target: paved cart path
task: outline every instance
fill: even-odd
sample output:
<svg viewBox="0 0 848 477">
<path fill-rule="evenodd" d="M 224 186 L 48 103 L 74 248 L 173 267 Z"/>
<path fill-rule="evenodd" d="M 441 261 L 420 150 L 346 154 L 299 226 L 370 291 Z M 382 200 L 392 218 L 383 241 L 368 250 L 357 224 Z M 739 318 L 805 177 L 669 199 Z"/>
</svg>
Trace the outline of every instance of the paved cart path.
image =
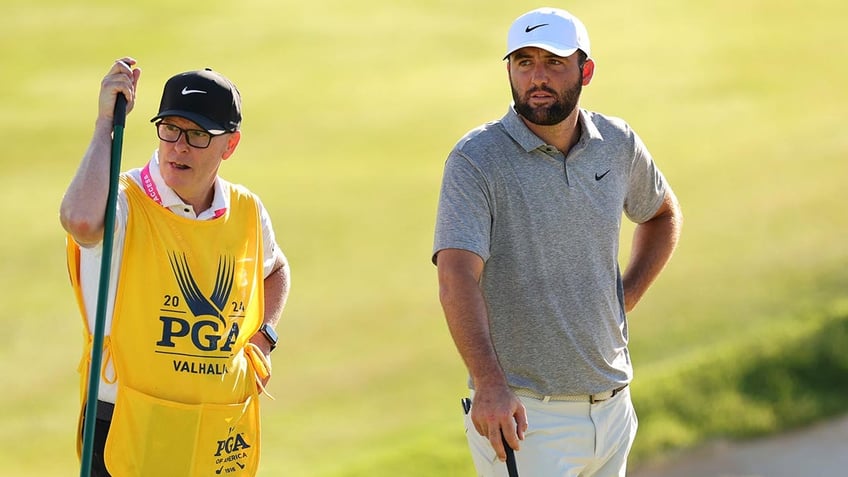
<svg viewBox="0 0 848 477">
<path fill-rule="evenodd" d="M 662 463 L 656 463 L 638 468 L 628 473 L 629 477 L 815 477 L 823 476 L 834 477 L 848 477 L 848 415 L 837 419 L 777 436 L 741 443 L 716 443 L 681 455 Z"/>
</svg>

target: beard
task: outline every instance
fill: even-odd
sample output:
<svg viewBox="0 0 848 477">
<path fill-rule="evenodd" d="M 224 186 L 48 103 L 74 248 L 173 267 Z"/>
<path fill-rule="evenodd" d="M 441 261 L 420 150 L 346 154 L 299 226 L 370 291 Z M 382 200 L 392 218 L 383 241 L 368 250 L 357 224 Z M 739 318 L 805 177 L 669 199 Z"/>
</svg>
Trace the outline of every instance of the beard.
<svg viewBox="0 0 848 477">
<path fill-rule="evenodd" d="M 577 80 L 574 85 L 558 92 L 544 85 L 531 88 L 522 96 L 515 88 L 510 77 L 510 83 L 515 109 L 519 114 L 532 123 L 541 126 L 549 126 L 558 124 L 568 117 L 576 108 L 582 89 L 582 78 Z M 554 96 L 555 101 L 552 105 L 534 107 L 529 104 L 531 95 L 538 91 L 543 91 Z"/>
</svg>

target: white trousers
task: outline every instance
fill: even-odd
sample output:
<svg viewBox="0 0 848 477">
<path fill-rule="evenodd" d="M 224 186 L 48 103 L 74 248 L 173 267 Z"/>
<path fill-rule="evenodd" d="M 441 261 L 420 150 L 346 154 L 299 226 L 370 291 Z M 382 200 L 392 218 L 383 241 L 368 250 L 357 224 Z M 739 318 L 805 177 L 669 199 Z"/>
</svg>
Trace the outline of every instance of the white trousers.
<svg viewBox="0 0 848 477">
<path fill-rule="evenodd" d="M 585 402 L 545 402 L 531 398 L 519 397 L 527 411 L 529 427 L 521 444 L 521 450 L 515 453 L 518 475 L 524 477 L 625 477 L 627 458 L 634 440 L 638 424 L 628 387 L 610 399 L 592 404 Z M 508 477 L 506 464 L 498 459 L 488 439 L 480 435 L 474 427 L 469 415 L 465 415 L 466 434 L 477 474 L 481 477 Z"/>
</svg>

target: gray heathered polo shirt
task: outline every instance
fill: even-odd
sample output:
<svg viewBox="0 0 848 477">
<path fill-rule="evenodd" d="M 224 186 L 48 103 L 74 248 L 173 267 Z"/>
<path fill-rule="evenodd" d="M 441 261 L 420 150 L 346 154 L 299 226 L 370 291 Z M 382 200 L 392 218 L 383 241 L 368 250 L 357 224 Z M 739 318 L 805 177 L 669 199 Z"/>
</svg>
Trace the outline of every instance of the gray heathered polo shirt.
<svg viewBox="0 0 848 477">
<path fill-rule="evenodd" d="M 481 256 L 485 263 L 481 284 L 488 306 L 492 340 L 511 386 L 531 389 L 541 394 L 591 394 L 615 388 L 632 380 L 632 368 L 627 347 L 628 333 L 618 261 L 619 239 L 622 212 L 636 223 L 647 221 L 657 212 L 665 193 L 665 180 L 641 140 L 623 120 L 580 109 L 581 138 L 566 157 L 533 134 L 511 108 L 503 118 L 474 129 L 459 141 L 446 161 L 436 223 L 434 253 L 447 248 L 465 249 Z"/>
</svg>

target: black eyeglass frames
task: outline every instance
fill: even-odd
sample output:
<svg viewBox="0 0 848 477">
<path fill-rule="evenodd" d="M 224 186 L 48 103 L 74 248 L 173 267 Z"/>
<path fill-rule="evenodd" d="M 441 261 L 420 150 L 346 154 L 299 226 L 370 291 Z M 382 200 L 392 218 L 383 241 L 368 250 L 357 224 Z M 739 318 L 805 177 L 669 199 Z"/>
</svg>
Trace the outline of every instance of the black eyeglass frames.
<svg viewBox="0 0 848 477">
<path fill-rule="evenodd" d="M 162 140 L 171 143 L 175 143 L 179 140 L 180 136 L 184 134 L 187 142 L 190 146 L 197 148 L 208 148 L 214 135 L 204 130 L 196 129 L 184 129 L 170 123 L 160 121 L 155 124 L 157 131 L 157 135 Z"/>
</svg>

